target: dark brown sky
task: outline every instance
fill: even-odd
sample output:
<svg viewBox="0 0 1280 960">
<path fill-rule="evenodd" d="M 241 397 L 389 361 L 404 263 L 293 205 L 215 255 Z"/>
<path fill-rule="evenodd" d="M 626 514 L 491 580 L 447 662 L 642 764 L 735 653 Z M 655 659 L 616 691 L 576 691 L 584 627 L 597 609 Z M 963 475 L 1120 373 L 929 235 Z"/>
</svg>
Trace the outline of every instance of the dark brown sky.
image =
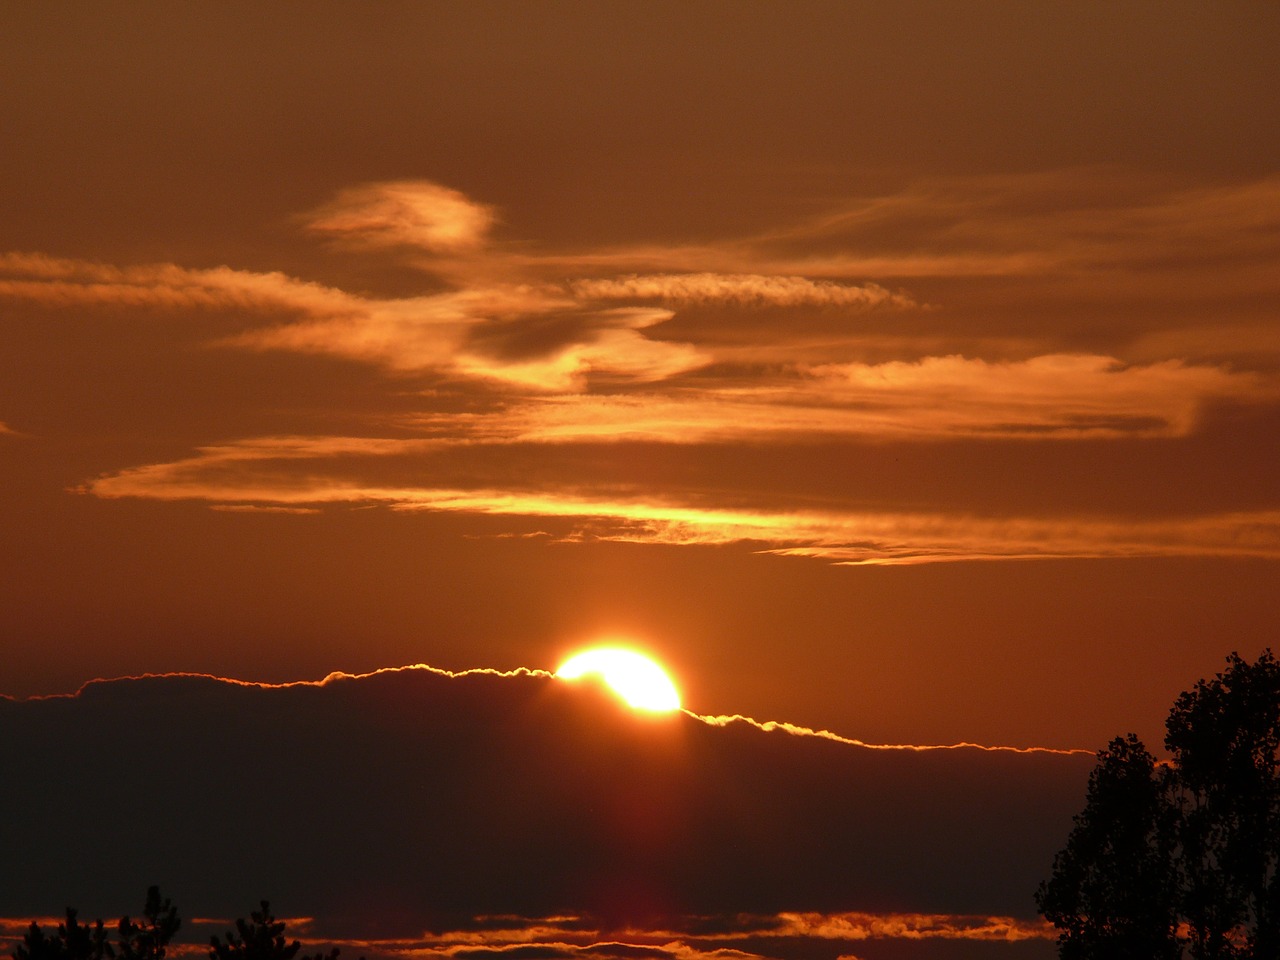
<svg viewBox="0 0 1280 960">
<path fill-rule="evenodd" d="M 1280 599 L 1280 320 L 1280 9 L 1275 4 L 624 3 L 14 7 L 0 14 L 0 420 L 4 693 L 71 691 L 88 677 L 180 669 L 274 681 L 423 661 L 444 667 L 554 667 L 564 653 L 605 636 L 629 637 L 671 666 L 694 710 L 786 719 L 876 742 L 1096 746 L 1130 728 L 1155 741 L 1170 699 L 1237 648 L 1250 657 L 1273 640 Z"/>
</svg>

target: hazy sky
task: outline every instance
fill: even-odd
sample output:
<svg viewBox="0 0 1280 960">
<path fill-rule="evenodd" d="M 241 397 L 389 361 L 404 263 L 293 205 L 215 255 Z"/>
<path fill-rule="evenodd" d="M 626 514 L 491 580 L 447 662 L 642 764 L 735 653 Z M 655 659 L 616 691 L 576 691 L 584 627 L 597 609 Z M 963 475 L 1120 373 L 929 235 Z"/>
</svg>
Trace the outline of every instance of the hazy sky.
<svg viewBox="0 0 1280 960">
<path fill-rule="evenodd" d="M 444 668 L 553 668 L 566 652 L 604 636 L 628 637 L 672 667 L 693 710 L 796 721 L 873 742 L 1095 747 L 1130 728 L 1154 741 L 1171 698 L 1237 648 L 1250 657 L 1272 640 L 1280 603 L 1280 62 L 1280 8 L 1274 3 L 890 3 L 237 4 L 8 6 L 0 17 L 0 445 L 4 693 L 69 692 L 89 678 L 178 669 L 277 682 L 423 661 Z"/>
</svg>

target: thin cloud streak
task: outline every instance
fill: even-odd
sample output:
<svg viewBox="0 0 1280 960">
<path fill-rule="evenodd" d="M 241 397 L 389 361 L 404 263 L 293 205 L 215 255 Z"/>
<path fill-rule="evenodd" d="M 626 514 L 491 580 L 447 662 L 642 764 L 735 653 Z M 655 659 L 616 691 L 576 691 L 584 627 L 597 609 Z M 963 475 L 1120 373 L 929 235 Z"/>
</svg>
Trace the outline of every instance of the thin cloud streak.
<svg viewBox="0 0 1280 960">
<path fill-rule="evenodd" d="M 595 496 L 531 490 L 379 486 L 348 477 L 325 477 L 312 466 L 299 475 L 273 468 L 271 442 L 263 440 L 244 448 L 234 445 L 213 448 L 187 460 L 128 469 L 87 483 L 80 490 L 105 499 L 126 497 L 308 507 L 323 504 L 380 504 L 397 509 L 564 521 L 575 526 L 559 535 L 560 540 L 592 539 L 681 546 L 744 544 L 771 554 L 820 558 L 841 564 L 900 565 L 947 561 L 1201 556 L 1280 558 L 1280 511 L 1254 511 L 1147 520 L 1098 517 L 1002 517 L 896 511 L 717 509 L 676 501 L 602 494 Z M 283 445 L 285 460 L 309 455 L 293 440 Z M 396 441 L 381 441 L 380 452 L 394 452 Z"/>
<path fill-rule="evenodd" d="M 16 699 L 0 692 L 0 698 L 12 702 L 27 702 L 79 698 L 94 687 L 132 681 L 168 679 L 193 679 L 214 681 L 232 686 L 268 690 L 278 690 L 305 687 L 321 688 L 340 681 L 363 680 L 378 676 L 411 672 L 423 672 L 430 675 L 453 679 L 475 676 L 489 676 L 502 678 L 525 677 L 557 678 L 554 672 L 536 668 L 519 667 L 508 670 L 482 667 L 453 671 L 421 663 L 391 667 L 385 667 L 362 673 L 352 673 L 334 670 L 319 680 L 299 680 L 278 682 L 253 681 L 198 672 L 180 671 L 138 674 L 88 680 L 73 692 L 37 695 Z"/>
<path fill-rule="evenodd" d="M 838 306 L 907 308 L 920 306 L 906 294 L 894 293 L 876 284 L 853 285 L 811 280 L 797 276 L 769 276 L 757 274 L 675 273 L 671 274 L 631 275 L 619 278 L 575 281 L 569 285 L 575 294 L 589 299 L 656 299 L 669 302 L 702 304 L 713 303 L 783 307 L 794 306 Z"/>
<path fill-rule="evenodd" d="M 1191 185 L 1140 177 L 1121 169 L 1087 168 L 1035 173 L 925 179 L 882 194 L 854 198 L 797 222 L 743 237 L 683 245 L 639 244 L 603 249 L 524 255 L 515 261 L 527 268 L 612 272 L 798 275 L 808 278 L 950 278 L 1049 277 L 1124 286 L 1139 271 L 1151 271 L 1153 288 L 1177 285 L 1191 267 L 1198 270 L 1197 284 L 1204 295 L 1219 294 L 1226 283 L 1277 289 L 1274 267 L 1280 248 L 1280 175 L 1238 183 Z"/>
<path fill-rule="evenodd" d="M 810 728 L 782 721 L 761 721 L 740 714 L 728 715 L 701 715 L 684 709 L 684 713 L 711 726 L 724 727 L 740 723 L 760 730 L 767 733 L 776 731 L 795 736 L 820 738 L 859 747 L 878 750 L 930 751 L 941 750 L 965 750 L 970 749 L 990 752 L 1039 753 L 1066 755 L 1083 754 L 1092 755 L 1096 752 L 1082 748 L 1068 749 L 1041 747 L 1018 747 L 998 745 L 986 745 L 969 742 L 961 742 L 950 744 L 878 744 L 845 737 L 828 730 Z"/>
</svg>

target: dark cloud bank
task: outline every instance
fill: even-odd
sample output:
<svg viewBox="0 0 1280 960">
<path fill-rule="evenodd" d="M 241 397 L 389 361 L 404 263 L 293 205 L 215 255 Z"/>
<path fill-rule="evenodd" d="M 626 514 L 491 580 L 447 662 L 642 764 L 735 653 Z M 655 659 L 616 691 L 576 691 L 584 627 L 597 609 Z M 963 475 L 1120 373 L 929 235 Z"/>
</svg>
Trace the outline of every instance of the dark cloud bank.
<svg viewBox="0 0 1280 960">
<path fill-rule="evenodd" d="M 94 916 L 136 911 L 146 884 L 159 883 L 180 905 L 205 916 L 237 916 L 265 896 L 290 915 L 312 916 L 316 936 L 409 936 L 466 925 L 477 915 L 580 916 L 606 931 L 634 926 L 687 931 L 692 918 L 773 916 L 782 911 L 967 914 L 1035 918 L 1031 896 L 1080 807 L 1091 758 L 1041 752 L 874 749 L 735 723 L 718 728 L 688 715 L 638 715 L 592 684 L 572 684 L 539 674 L 446 676 L 424 668 L 270 688 L 188 675 L 94 682 L 73 697 L 0 702 L 1 828 L 0 916 L 51 915 L 70 902 Z M 1021 958 L 1032 945 L 989 945 Z M 858 943 L 858 956 L 899 956 Z"/>
</svg>

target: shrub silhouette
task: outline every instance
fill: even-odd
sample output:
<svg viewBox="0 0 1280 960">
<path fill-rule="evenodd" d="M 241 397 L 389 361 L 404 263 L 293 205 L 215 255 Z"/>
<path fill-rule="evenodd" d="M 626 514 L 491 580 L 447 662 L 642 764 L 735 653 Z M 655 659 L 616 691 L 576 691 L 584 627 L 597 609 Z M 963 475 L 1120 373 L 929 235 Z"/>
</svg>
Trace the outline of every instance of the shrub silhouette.
<svg viewBox="0 0 1280 960">
<path fill-rule="evenodd" d="M 1280 956 L 1280 663 L 1268 649 L 1252 664 L 1231 653 L 1226 670 L 1179 696 L 1167 719 L 1165 745 L 1172 759 L 1159 765 L 1135 735 L 1115 739 L 1099 755 L 1099 763 L 1091 775 L 1085 809 L 1077 817 L 1065 848 L 1055 858 L 1052 877 L 1040 886 L 1035 898 L 1041 913 L 1059 929 L 1059 952 L 1063 960 L 1175 960 L 1188 954 L 1196 960 L 1274 960 Z"/>
</svg>

